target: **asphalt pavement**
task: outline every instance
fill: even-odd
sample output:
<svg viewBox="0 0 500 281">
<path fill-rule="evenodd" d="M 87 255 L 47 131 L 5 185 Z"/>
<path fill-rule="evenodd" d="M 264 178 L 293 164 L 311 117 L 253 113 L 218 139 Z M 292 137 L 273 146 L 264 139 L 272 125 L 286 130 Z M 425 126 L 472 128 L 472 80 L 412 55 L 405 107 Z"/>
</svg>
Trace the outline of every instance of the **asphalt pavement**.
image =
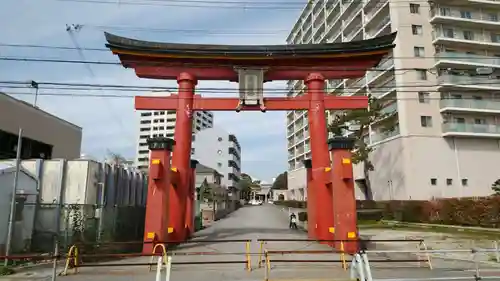
<svg viewBox="0 0 500 281">
<path fill-rule="evenodd" d="M 197 281 L 264 280 L 265 274 L 264 266 L 259 268 L 259 243 L 255 240 L 268 238 L 277 239 L 307 239 L 306 233 L 300 230 L 292 230 L 288 228 L 288 213 L 273 205 L 265 204 L 261 206 L 246 206 L 229 215 L 225 218 L 215 222 L 209 227 L 197 233 L 192 241 L 215 240 L 251 240 L 251 272 L 246 269 L 245 242 L 199 242 L 182 244 L 173 251 L 171 281 Z M 413 255 L 380 254 L 372 253 L 369 258 L 374 261 L 372 272 L 374 279 L 411 280 L 454 280 L 454 277 L 465 278 L 456 280 L 475 280 L 474 263 L 458 261 L 433 260 L 434 270 L 427 268 L 425 263 L 412 262 L 375 262 L 376 260 L 417 259 Z M 345 280 L 349 278 L 349 271 L 342 269 L 341 256 L 333 251 L 325 254 L 270 254 L 271 270 L 269 274 L 269 280 Z M 133 258 L 113 262 L 94 268 L 81 268 L 77 275 L 59 276 L 56 280 L 79 281 L 87 280 L 98 281 L 155 280 L 155 272 L 150 272 L 146 266 L 114 266 L 122 264 L 145 263 L 150 262 L 150 258 Z M 270 251 L 284 250 L 288 251 L 301 250 L 307 251 L 324 250 L 332 250 L 328 246 L 307 241 L 269 242 L 264 247 Z M 41 269 L 34 272 L 25 272 L 2 278 L 0 280 L 50 280 L 51 269 Z M 482 276 L 499 276 L 496 280 L 500 280 L 500 273 L 494 266 L 480 272 Z M 303 262 L 305 260 L 317 260 L 313 263 Z M 187 262 L 194 262 L 200 264 L 182 264 Z M 229 262 L 226 264 L 216 264 L 216 262 Z M 346 259 L 352 259 L 348 255 Z"/>
</svg>

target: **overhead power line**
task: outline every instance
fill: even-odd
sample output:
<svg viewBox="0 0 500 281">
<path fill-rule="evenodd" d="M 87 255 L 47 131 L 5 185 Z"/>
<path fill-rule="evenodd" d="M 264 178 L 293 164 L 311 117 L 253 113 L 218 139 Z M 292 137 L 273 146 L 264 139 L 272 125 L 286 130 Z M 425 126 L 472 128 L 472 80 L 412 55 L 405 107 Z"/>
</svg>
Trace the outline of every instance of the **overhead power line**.
<svg viewBox="0 0 500 281">
<path fill-rule="evenodd" d="M 50 58 L 40 58 L 18 57 L 0 57 L 0 61 L 32 62 L 43 63 L 56 63 L 79 64 L 111 65 L 118 66 L 122 66 L 122 63 L 117 61 L 101 61 L 79 60 L 54 59 Z M 311 72 L 318 71 L 358 71 L 386 71 L 390 69 L 394 71 L 419 71 L 423 70 L 431 72 L 435 69 L 433 68 L 424 69 L 422 68 L 367 68 L 345 67 L 316 67 L 310 70 Z M 164 62 L 141 61 L 128 61 L 127 62 L 145 66 L 164 66 Z M 199 68 L 229 67 L 234 65 L 216 64 L 210 64 L 204 65 L 192 64 Z M 303 67 L 292 65 L 283 65 L 280 67 L 285 67 L 291 70 L 305 69 L 309 67 Z M 453 68 L 453 70 L 462 70 L 464 71 L 471 70 L 471 68 Z M 457 57 L 449 57 L 452 59 L 457 59 Z M 191 64 L 187 63 L 184 65 L 188 66 Z M 442 68 L 443 70 L 449 68 Z"/>
<path fill-rule="evenodd" d="M 68 91 L 72 90 L 77 91 L 97 91 L 140 92 L 177 91 L 177 87 L 146 86 L 134 85 L 93 84 L 83 83 L 48 82 L 41 81 L 37 81 L 40 91 L 45 90 L 55 90 Z M 436 84 L 427 85 L 416 83 L 405 83 L 395 86 L 399 89 L 398 92 L 405 92 L 414 93 L 426 90 L 412 90 L 417 87 L 421 89 L 438 87 L 444 85 Z M 196 92 L 203 93 L 238 93 L 239 89 L 224 87 L 201 87 L 196 88 Z M 30 83 L 27 81 L 0 81 L 0 88 L 11 89 L 26 89 L 30 88 Z M 453 86 L 500 86 L 500 83 L 488 80 L 480 83 L 454 83 Z M 277 88 L 272 88 L 268 89 L 265 89 L 266 93 L 275 94 L 283 94 L 291 92 L 290 90 Z M 380 85 L 382 86 L 370 88 L 370 92 L 387 92 L 392 86 Z M 299 90 L 294 91 L 299 92 Z"/>
<path fill-rule="evenodd" d="M 316 1 L 310 1 L 306 4 L 305 1 L 285 1 L 281 2 L 277 1 L 234 1 L 226 0 L 222 1 L 202 0 L 175 0 L 171 1 L 161 0 L 118 0 L 55 0 L 53 1 L 68 3 L 83 3 L 122 6 L 145 6 L 168 7 L 200 8 L 235 9 L 249 9 L 298 10 L 302 10 L 307 6 L 313 5 Z M 391 0 L 392 7 L 409 7 L 409 2 L 406 0 Z M 356 3 L 365 2 L 362 0 L 351 0 L 349 1 L 343 1 L 344 6 L 351 3 Z M 410 3 L 419 4 L 417 3 L 428 4 L 429 2 L 425 0 L 414 0 Z M 385 4 L 388 0 L 376 0 L 376 5 Z M 452 5 L 454 6 L 466 6 L 470 7 L 470 4 Z M 335 1 L 329 5 L 336 5 Z"/>
<path fill-rule="evenodd" d="M 39 96 L 64 97 L 70 97 L 93 98 L 101 98 L 124 99 L 132 99 L 136 96 L 127 95 L 109 94 L 91 94 L 91 95 L 80 93 L 81 94 L 76 93 L 72 94 L 73 93 L 60 93 L 47 92 L 43 93 L 38 93 Z M 417 96 L 413 97 L 386 97 L 378 99 L 381 101 L 396 101 L 401 100 L 405 101 L 406 100 L 410 101 L 417 100 L 421 99 Z M 12 92 L 8 95 L 31 96 L 35 93 L 23 92 Z M 439 97 L 429 97 L 425 100 L 443 100 L 443 98 Z M 470 97 L 464 97 L 458 100 L 468 100 L 477 101 L 477 99 Z M 292 101 L 290 102 L 296 102 L 298 103 L 303 101 Z M 452 100 L 457 100 L 455 99 L 449 99 Z M 414 92 L 417 93 L 417 91 Z"/>
</svg>

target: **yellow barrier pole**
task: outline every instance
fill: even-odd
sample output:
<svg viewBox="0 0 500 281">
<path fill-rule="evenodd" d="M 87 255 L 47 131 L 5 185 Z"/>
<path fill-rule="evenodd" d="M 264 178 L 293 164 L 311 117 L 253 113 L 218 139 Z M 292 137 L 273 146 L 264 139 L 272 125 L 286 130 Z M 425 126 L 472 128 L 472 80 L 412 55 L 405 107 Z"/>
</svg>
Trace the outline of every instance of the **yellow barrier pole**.
<svg viewBox="0 0 500 281">
<path fill-rule="evenodd" d="M 162 252 L 163 262 L 166 266 L 167 258 L 167 253 L 165 245 L 161 243 L 162 244 L 158 244 L 154 245 L 152 252 L 152 254 L 149 267 L 149 271 L 153 270 L 152 269 L 152 266 L 155 254 L 157 247 L 161 247 L 162 248 Z"/>
<path fill-rule="evenodd" d="M 246 255 L 247 267 L 247 271 L 251 271 L 252 270 L 251 265 L 250 248 L 250 241 L 247 241 L 246 244 Z"/>
<path fill-rule="evenodd" d="M 430 255 L 428 251 L 428 249 L 424 241 L 422 239 L 422 242 L 420 243 L 423 247 L 426 254 L 427 263 L 428 265 L 430 270 L 434 269 L 433 268 L 431 261 Z M 420 249 L 420 244 L 419 247 Z"/>
<path fill-rule="evenodd" d="M 344 245 L 343 241 L 341 241 L 340 244 L 340 253 L 341 251 L 340 255 L 342 263 L 342 268 L 345 270 L 347 270 L 347 263 L 345 258 Z"/>
<path fill-rule="evenodd" d="M 267 250 L 265 250 L 265 257 L 266 265 L 265 276 L 265 280 L 268 281 L 269 279 L 270 271 L 271 267 L 270 258 Z"/>
<path fill-rule="evenodd" d="M 73 260 L 74 262 L 74 272 L 75 274 L 78 273 L 78 248 L 76 245 L 72 245 L 68 251 L 66 261 L 64 270 L 61 275 L 66 275 L 70 265 L 70 261 Z"/>
<path fill-rule="evenodd" d="M 258 268 L 261 268 L 262 264 L 262 255 L 264 248 L 264 243 L 266 242 L 262 241 L 260 243 L 259 253 L 258 260 Z"/>
</svg>

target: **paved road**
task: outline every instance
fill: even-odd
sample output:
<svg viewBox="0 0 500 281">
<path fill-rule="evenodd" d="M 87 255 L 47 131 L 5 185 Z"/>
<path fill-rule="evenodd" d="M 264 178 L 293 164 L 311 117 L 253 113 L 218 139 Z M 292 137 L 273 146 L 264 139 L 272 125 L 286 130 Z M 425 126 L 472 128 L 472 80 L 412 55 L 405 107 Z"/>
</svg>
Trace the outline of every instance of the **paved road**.
<svg viewBox="0 0 500 281">
<path fill-rule="evenodd" d="M 182 245 L 175 250 L 176 253 L 203 252 L 210 252 L 218 254 L 199 256 L 174 256 L 171 281 L 195 281 L 264 280 L 264 269 L 257 267 L 259 246 L 255 241 L 251 246 L 252 250 L 252 265 L 253 271 L 249 272 L 245 270 L 245 247 L 244 243 L 195 243 Z M 195 240 L 209 240 L 248 239 L 252 240 L 270 238 L 302 239 L 306 238 L 306 234 L 300 231 L 288 229 L 288 214 L 273 205 L 251 206 L 242 208 L 222 220 L 215 222 L 212 226 L 197 233 Z M 444 280 L 452 280 L 453 276 L 472 277 L 468 280 L 473 280 L 474 272 L 466 271 L 473 268 L 472 264 L 462 262 L 458 264 L 447 261 L 440 261 L 434 260 L 435 270 L 430 270 L 423 267 L 418 268 L 416 262 L 396 263 L 373 263 L 373 278 L 413 278 L 448 277 Z M 341 280 L 349 277 L 349 273 L 341 269 L 341 262 L 301 263 L 280 263 L 272 262 L 272 269 L 270 275 L 270 280 Z M 78 275 L 58 277 L 58 280 L 79 281 L 92 279 L 94 281 L 119 281 L 132 280 L 143 281 L 155 279 L 155 272 L 149 272 L 145 266 L 138 267 L 123 266 L 113 267 L 82 268 Z M 270 242 L 265 246 L 269 250 L 326 250 L 331 248 L 324 245 L 308 242 Z M 276 260 L 295 259 L 340 260 L 339 255 L 332 252 L 331 254 L 315 255 L 309 254 L 277 255 L 271 257 Z M 41 270 L 27 277 L 20 274 L 6 278 L 5 280 L 47 280 L 51 270 Z M 241 264 L 207 265 L 176 265 L 175 262 L 196 261 L 241 261 Z M 408 255 L 381 255 L 371 254 L 370 260 L 393 258 L 410 259 Z M 140 263 L 149 262 L 149 258 L 136 258 L 112 263 Z M 500 272 L 491 271 L 483 275 L 500 275 Z"/>
</svg>

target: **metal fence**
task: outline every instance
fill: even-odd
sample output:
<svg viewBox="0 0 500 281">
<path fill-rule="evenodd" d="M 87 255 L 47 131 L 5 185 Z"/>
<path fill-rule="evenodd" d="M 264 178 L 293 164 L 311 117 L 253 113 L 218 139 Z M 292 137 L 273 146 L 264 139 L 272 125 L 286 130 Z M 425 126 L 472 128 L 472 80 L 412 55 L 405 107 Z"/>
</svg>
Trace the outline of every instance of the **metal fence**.
<svg viewBox="0 0 500 281">
<path fill-rule="evenodd" d="M 116 242 L 139 241 L 143 238 L 144 227 L 145 207 L 139 206 L 109 206 L 101 207 L 97 205 L 83 205 L 75 204 L 59 206 L 56 204 L 37 204 L 35 214 L 31 239 L 30 252 L 40 252 L 45 253 L 53 251 L 55 239 L 54 235 L 57 233 L 60 247 L 63 251 L 67 250 L 71 245 L 81 243 L 89 244 L 93 243 Z M 128 249 L 132 246 L 123 247 L 114 249 L 107 249 L 107 252 L 112 251 L 126 251 L 135 250 L 142 245 L 135 245 L 133 249 Z"/>
</svg>

